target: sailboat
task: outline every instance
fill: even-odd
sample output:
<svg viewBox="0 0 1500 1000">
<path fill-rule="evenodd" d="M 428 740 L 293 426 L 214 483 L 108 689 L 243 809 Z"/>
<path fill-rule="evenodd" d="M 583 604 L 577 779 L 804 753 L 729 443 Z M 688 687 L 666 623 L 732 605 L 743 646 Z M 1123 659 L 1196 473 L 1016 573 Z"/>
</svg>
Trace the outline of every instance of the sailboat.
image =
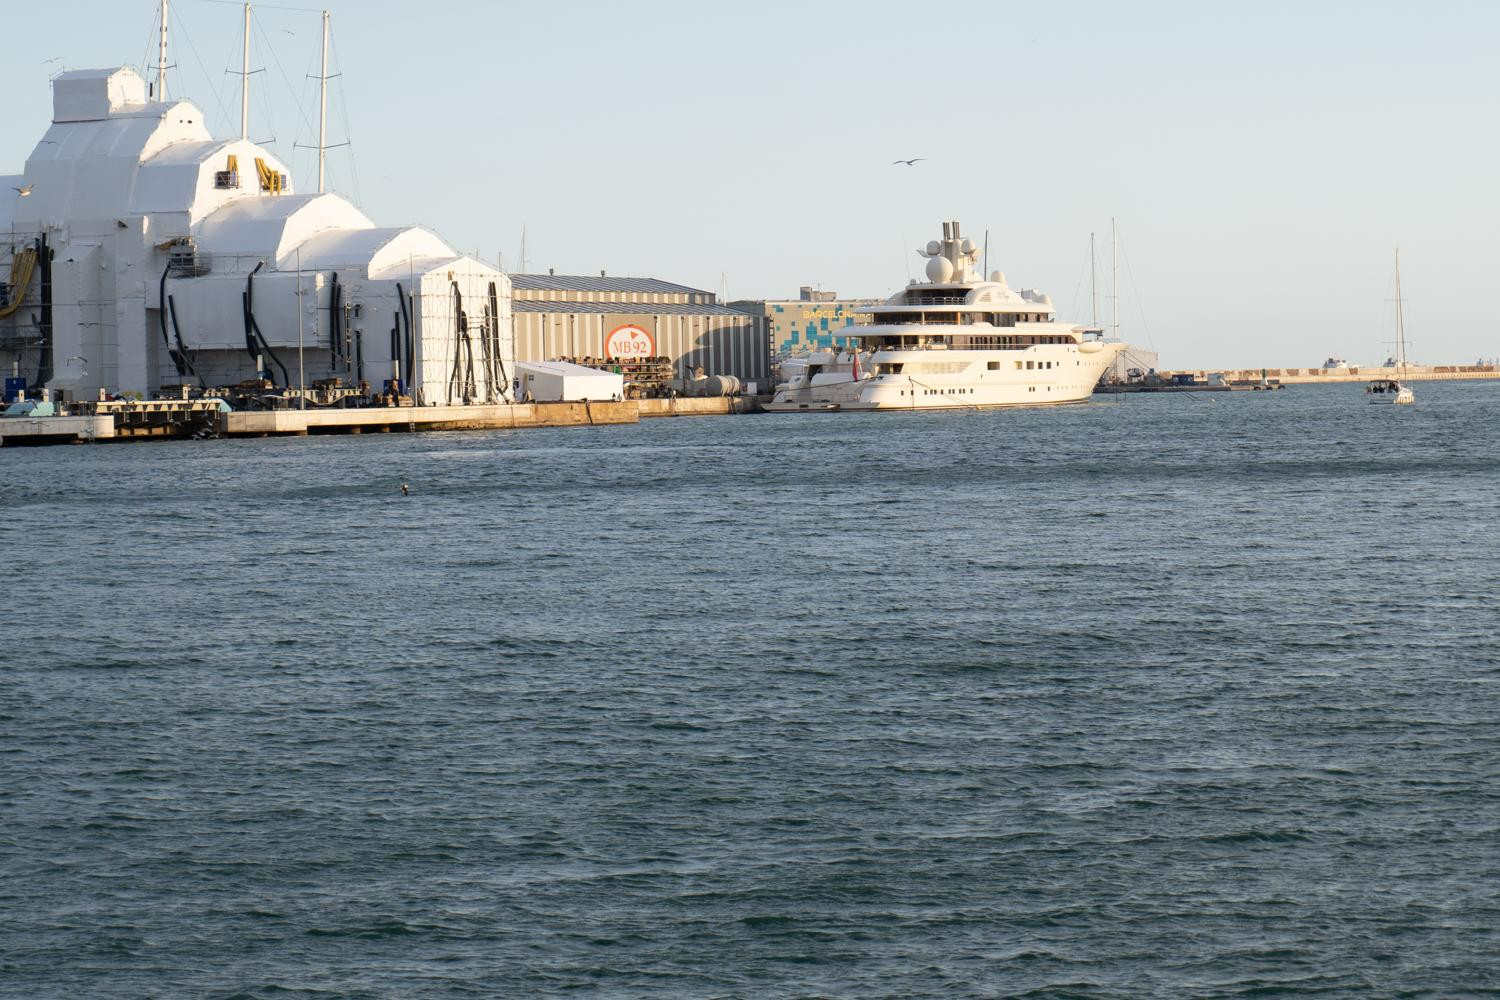
<svg viewBox="0 0 1500 1000">
<path fill-rule="evenodd" d="M 1377 404 L 1413 404 L 1415 400 L 1413 391 L 1401 381 L 1406 365 L 1404 330 L 1404 312 L 1402 303 L 1398 247 L 1395 260 L 1396 313 L 1397 317 L 1396 366 L 1396 377 L 1375 379 L 1366 388 L 1367 401 Z"/>
</svg>

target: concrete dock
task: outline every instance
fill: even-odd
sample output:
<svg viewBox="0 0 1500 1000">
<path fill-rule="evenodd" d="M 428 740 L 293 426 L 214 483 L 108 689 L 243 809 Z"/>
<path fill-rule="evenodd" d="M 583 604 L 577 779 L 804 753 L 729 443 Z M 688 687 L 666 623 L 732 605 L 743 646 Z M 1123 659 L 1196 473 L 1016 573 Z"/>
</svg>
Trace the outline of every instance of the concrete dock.
<svg viewBox="0 0 1500 1000">
<path fill-rule="evenodd" d="M 544 402 L 484 405 L 409 407 L 378 407 L 347 409 L 239 411 L 221 414 L 221 434 L 228 437 L 344 433 L 348 434 L 580 426 L 638 423 L 643 418 L 722 415 L 750 411 L 745 400 L 721 397 L 582 402 Z"/>
<path fill-rule="evenodd" d="M 713 397 L 586 402 L 539 402 L 514 404 L 250 410 L 225 412 L 156 404 L 101 404 L 101 412 L 88 415 L 0 419 L 0 446 L 118 441 L 168 437 L 257 437 L 325 434 L 406 433 L 429 431 L 506 429 L 631 424 L 644 419 L 684 416 L 709 416 L 756 412 L 760 401 L 754 397 Z"/>
<path fill-rule="evenodd" d="M 112 416 L 90 416 L 11 417 L 0 419 L 0 447 L 76 443 L 111 440 L 116 438 L 115 422 Z"/>
</svg>

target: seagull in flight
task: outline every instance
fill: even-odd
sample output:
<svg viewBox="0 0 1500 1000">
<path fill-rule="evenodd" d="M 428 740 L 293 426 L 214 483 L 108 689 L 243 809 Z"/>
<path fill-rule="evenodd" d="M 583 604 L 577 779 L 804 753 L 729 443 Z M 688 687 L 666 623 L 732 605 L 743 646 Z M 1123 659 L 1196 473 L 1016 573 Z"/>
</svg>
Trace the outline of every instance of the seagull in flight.
<svg viewBox="0 0 1500 1000">
<path fill-rule="evenodd" d="M 917 162 L 921 162 L 926 158 L 916 158 L 893 161 L 892 165 L 898 165 L 903 164 L 908 166 L 912 166 Z"/>
<path fill-rule="evenodd" d="M 29 196 L 33 188 L 33 184 L 28 184 L 20 187 L 13 187 L 20 197 L 25 197 Z"/>
<path fill-rule="evenodd" d="M 59 61 L 64 57 L 55 57 L 42 61 L 41 65 L 48 65 Z"/>
</svg>

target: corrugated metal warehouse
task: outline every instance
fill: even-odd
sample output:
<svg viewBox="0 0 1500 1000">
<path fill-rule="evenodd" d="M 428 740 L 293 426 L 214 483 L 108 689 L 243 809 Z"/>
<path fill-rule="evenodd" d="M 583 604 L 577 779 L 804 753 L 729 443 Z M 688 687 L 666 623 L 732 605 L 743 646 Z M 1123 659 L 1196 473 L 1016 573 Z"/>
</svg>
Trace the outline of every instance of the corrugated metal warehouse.
<svg viewBox="0 0 1500 1000">
<path fill-rule="evenodd" d="M 620 277 L 511 274 L 516 357 L 523 361 L 543 361 L 563 358 L 625 360 L 649 356 L 666 356 L 679 377 L 688 377 L 699 366 L 710 375 L 730 375 L 765 386 L 771 374 L 766 319 L 719 305 L 713 293 L 654 279 Z"/>
</svg>

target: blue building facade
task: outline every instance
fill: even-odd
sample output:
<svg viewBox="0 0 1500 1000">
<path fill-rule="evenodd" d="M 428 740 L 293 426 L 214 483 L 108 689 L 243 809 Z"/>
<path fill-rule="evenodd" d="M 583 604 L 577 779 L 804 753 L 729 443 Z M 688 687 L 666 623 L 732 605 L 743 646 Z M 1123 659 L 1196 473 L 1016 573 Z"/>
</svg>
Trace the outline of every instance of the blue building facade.
<svg viewBox="0 0 1500 1000">
<path fill-rule="evenodd" d="M 853 340 L 842 333 L 848 326 L 868 323 L 871 319 L 870 307 L 882 301 L 874 299 L 842 300 L 828 298 L 821 301 L 799 300 L 746 301 L 731 303 L 731 307 L 766 317 L 771 356 L 775 357 L 796 356 L 815 351 L 835 349 L 849 345 Z"/>
</svg>

